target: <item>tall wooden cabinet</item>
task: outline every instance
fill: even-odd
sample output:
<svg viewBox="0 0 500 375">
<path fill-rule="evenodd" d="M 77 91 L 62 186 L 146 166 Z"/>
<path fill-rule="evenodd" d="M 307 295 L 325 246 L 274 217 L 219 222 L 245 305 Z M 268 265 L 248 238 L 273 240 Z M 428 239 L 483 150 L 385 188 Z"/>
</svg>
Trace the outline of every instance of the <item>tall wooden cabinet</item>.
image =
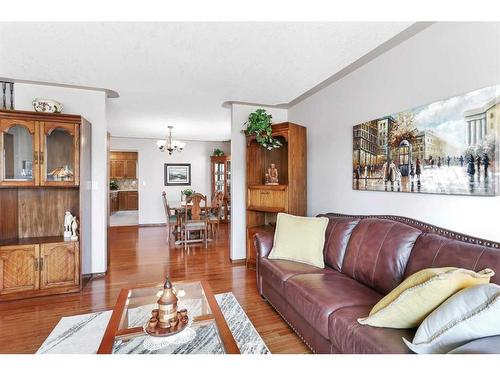
<svg viewBox="0 0 500 375">
<path fill-rule="evenodd" d="M 91 174 L 90 145 L 91 135 L 90 124 L 80 116 L 17 111 L 0 111 L 0 301 L 79 291 L 81 286 L 82 251 L 90 252 Z M 63 239 L 63 227 L 65 211 L 69 211 L 79 219 L 79 237 L 76 242 Z"/>
<path fill-rule="evenodd" d="M 287 122 L 272 125 L 272 135 L 281 141 L 283 146 L 276 149 L 268 150 L 257 143 L 254 136 L 247 137 L 247 151 L 246 155 L 247 165 L 247 238 L 246 264 L 250 267 L 255 267 L 256 261 L 256 256 L 253 244 L 253 235 L 258 231 L 273 229 L 269 226 L 275 224 L 277 213 L 282 212 L 305 217 L 307 209 L 307 145 L 306 128 L 300 125 Z M 265 175 L 271 164 L 275 164 L 279 175 L 279 185 L 265 185 Z"/>
<path fill-rule="evenodd" d="M 230 221 L 230 216 L 231 198 L 230 194 L 231 188 L 231 159 L 230 155 L 225 155 L 221 156 L 211 156 L 211 172 L 212 200 L 216 192 L 220 191 L 224 192 L 224 203 L 221 215 L 221 221 L 226 222 Z"/>
</svg>

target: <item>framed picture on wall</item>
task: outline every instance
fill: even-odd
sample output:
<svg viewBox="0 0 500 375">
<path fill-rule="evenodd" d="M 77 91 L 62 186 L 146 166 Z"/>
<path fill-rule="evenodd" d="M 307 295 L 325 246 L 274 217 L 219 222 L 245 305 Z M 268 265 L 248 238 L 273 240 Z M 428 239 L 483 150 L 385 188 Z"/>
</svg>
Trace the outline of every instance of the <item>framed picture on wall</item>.
<svg viewBox="0 0 500 375">
<path fill-rule="evenodd" d="M 469 195 L 474 196 L 490 196 L 498 194 L 499 155 L 497 145 L 500 128 L 500 84 L 476 90 L 465 94 L 389 115 L 370 121 L 355 125 L 353 129 L 353 154 L 352 175 L 353 189 L 358 190 Z"/>
<path fill-rule="evenodd" d="M 165 186 L 186 186 L 191 185 L 191 164 L 181 164 L 178 163 L 174 164 L 164 164 L 164 182 Z"/>
</svg>

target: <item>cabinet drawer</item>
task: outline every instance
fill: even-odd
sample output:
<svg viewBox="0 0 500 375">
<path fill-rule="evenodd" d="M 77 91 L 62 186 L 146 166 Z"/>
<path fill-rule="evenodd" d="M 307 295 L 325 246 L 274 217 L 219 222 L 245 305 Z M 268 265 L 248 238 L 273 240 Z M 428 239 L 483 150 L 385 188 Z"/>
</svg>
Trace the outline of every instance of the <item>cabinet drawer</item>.
<svg viewBox="0 0 500 375">
<path fill-rule="evenodd" d="M 266 211 L 273 212 L 277 212 L 286 211 L 287 207 L 287 190 L 283 190 L 251 188 L 248 191 L 248 208 L 250 209 Z"/>
</svg>

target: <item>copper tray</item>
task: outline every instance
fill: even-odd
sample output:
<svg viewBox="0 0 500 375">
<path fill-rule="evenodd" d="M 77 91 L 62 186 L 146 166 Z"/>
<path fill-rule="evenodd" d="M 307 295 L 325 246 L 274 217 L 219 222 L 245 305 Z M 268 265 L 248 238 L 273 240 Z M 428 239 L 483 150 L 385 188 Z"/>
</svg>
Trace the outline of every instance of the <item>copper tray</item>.
<svg viewBox="0 0 500 375">
<path fill-rule="evenodd" d="M 188 316 L 183 320 L 181 319 L 181 315 L 178 311 L 178 314 L 177 312 L 178 320 L 177 324 L 168 328 L 162 328 L 158 325 L 154 328 L 149 327 L 149 323 L 148 321 L 144 327 L 145 332 L 149 335 L 155 337 L 167 337 L 178 333 L 184 330 L 188 326 L 189 322 L 189 318 Z"/>
</svg>

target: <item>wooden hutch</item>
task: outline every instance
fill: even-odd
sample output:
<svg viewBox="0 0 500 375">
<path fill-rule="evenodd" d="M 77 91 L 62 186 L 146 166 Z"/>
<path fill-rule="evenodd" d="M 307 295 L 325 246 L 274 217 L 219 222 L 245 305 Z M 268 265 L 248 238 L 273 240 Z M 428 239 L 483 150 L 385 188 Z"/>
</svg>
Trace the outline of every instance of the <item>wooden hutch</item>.
<svg viewBox="0 0 500 375">
<path fill-rule="evenodd" d="M 211 180 L 212 200 L 214 197 L 216 191 L 224 191 L 224 203 L 221 215 L 221 222 L 230 222 L 230 210 L 231 198 L 230 194 L 231 180 L 231 159 L 230 155 L 223 155 L 221 156 L 211 156 Z"/>
<path fill-rule="evenodd" d="M 81 250 L 90 250 L 90 235 L 91 183 L 91 133 L 90 124 L 80 116 L 17 111 L 0 111 L 0 301 L 55 294 L 74 292 L 81 290 Z M 63 239 L 65 210 L 78 217 L 79 227 L 78 241 Z"/>
<path fill-rule="evenodd" d="M 253 244 L 253 236 L 257 231 L 268 230 L 273 230 L 272 226 L 276 220 L 277 213 L 282 212 L 305 217 L 307 208 L 307 148 L 306 127 L 287 122 L 272 125 L 272 136 L 282 141 L 283 146 L 276 149 L 268 150 L 257 143 L 254 136 L 247 136 L 247 229 L 246 261 L 247 267 L 255 267 L 256 261 L 256 256 Z M 279 185 L 265 185 L 265 174 L 271 163 L 275 164 L 279 174 Z"/>
</svg>

